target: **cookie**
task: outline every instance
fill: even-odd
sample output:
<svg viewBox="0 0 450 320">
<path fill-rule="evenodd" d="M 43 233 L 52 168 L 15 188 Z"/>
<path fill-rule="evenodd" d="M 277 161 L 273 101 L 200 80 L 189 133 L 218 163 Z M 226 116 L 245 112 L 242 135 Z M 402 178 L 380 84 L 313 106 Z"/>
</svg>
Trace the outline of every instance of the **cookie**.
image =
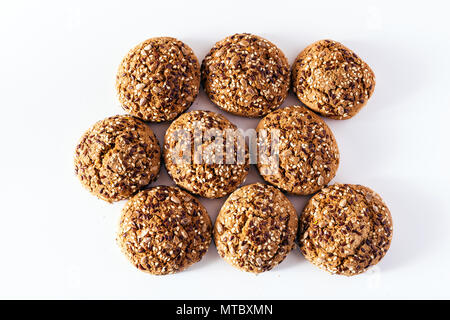
<svg viewBox="0 0 450 320">
<path fill-rule="evenodd" d="M 242 135 L 235 125 L 223 116 L 213 112 L 196 110 L 182 115 L 172 122 L 165 135 L 164 154 L 165 165 L 169 175 L 177 185 L 195 194 L 208 198 L 220 198 L 234 191 L 246 179 L 249 169 L 248 149 Z M 222 135 L 222 139 L 209 133 Z M 233 149 L 227 148 L 227 142 Z"/>
<path fill-rule="evenodd" d="M 157 275 L 169 274 L 181 271 L 201 260 L 208 249 L 211 242 L 212 223 L 206 210 L 200 202 L 186 192 L 176 187 L 158 186 L 139 192 L 127 202 L 120 219 L 117 241 L 122 251 L 132 264 L 142 271 Z"/>
<path fill-rule="evenodd" d="M 260 117 L 279 107 L 285 99 L 288 93 L 290 80 L 290 70 L 288 61 L 282 51 L 269 41 L 258 36 L 247 34 L 236 34 L 216 43 L 202 62 L 202 83 L 209 98 L 218 106 L 224 110 L 233 114 L 248 117 Z"/>
<path fill-rule="evenodd" d="M 119 115 L 99 121 L 83 135 L 75 150 L 75 172 L 82 184 L 92 193 L 98 197 L 109 202 L 119 201 L 127 198 L 157 178 L 160 169 L 161 153 L 159 144 L 152 130 L 140 120 L 131 116 Z"/>
<path fill-rule="evenodd" d="M 275 188 L 265 184 L 258 183 L 244 186 L 232 193 L 221 208 L 216 220 L 214 230 L 214 239 L 219 255 L 236 268 L 249 272 L 258 273 L 270 270 L 283 261 L 294 245 L 298 226 L 298 220 L 296 212 L 292 204 L 282 192 Z"/>
<path fill-rule="evenodd" d="M 294 63 L 292 69 L 292 85 L 293 89 L 300 101 L 313 110 L 324 116 L 336 119 L 349 119 L 359 112 L 371 96 L 375 87 L 375 77 L 374 73 L 368 65 L 352 51 L 338 42 L 330 40 L 322 40 L 312 44 L 306 48 L 299 54 Z"/>
<path fill-rule="evenodd" d="M 336 140 L 332 132 L 325 122 L 316 114 L 302 106 L 290 106 L 272 112 L 260 121 L 257 128 L 259 150 L 257 166 L 264 180 L 287 192 L 299 195 L 306 195 L 314 193 L 330 182 L 335 175 L 339 165 L 339 152 Z M 276 151 L 263 146 L 266 142 L 277 141 L 278 138 L 278 163 L 270 160 L 270 158 L 265 159 L 261 156 L 269 156 Z M 267 135 L 267 140 L 263 138 Z"/>
<path fill-rule="evenodd" d="M 149 39 L 141 43 L 130 51 L 120 64 L 116 79 L 116 87 L 119 101 L 127 112 L 146 121 L 157 122 L 170 121 L 189 108 L 195 99 L 199 91 L 200 81 L 200 65 L 193 51 L 184 43 L 176 39 L 168 37 L 158 37 Z"/>
<path fill-rule="evenodd" d="M 389 210 L 379 195 L 370 189 L 361 185 L 341 184 L 334 184 L 323 189 L 311 198 L 300 217 L 299 240 L 301 251 L 308 260 L 319 267 L 331 273 L 350 276 L 362 273 L 382 259 L 388 250 L 392 239 L 393 227 L 391 215 Z"/>
</svg>

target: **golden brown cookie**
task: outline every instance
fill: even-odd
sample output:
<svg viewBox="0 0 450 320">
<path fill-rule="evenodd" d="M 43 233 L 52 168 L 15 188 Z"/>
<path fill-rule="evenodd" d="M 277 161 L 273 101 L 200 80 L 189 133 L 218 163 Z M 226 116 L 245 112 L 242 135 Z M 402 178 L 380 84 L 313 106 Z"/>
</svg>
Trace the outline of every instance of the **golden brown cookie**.
<svg viewBox="0 0 450 320">
<path fill-rule="evenodd" d="M 158 37 L 149 39 L 139 44 L 128 53 L 121 63 L 116 78 L 116 87 L 120 103 L 127 112 L 146 121 L 159 122 L 172 120 L 190 107 L 199 92 L 200 80 L 200 65 L 193 51 L 184 43 L 176 39 L 168 37 Z"/>
<path fill-rule="evenodd" d="M 199 261 L 207 251 L 211 242 L 212 223 L 204 206 L 194 197 L 177 187 L 157 186 L 140 192 L 129 200 L 123 210 L 119 225 L 117 240 L 122 251 L 134 266 L 143 271 L 158 275 L 170 274 L 181 271 Z"/>
<path fill-rule="evenodd" d="M 161 156 L 160 146 L 152 130 L 142 121 L 131 116 L 119 115 L 99 121 L 83 135 L 75 150 L 75 172 L 83 185 L 92 193 L 98 197 L 109 202 L 117 201 L 128 198 L 134 193 L 157 179 L 160 168 Z"/>
<path fill-rule="evenodd" d="M 184 114 L 172 122 L 165 135 L 164 154 L 165 165 L 168 173 L 177 185 L 195 194 L 208 198 L 220 198 L 234 191 L 246 179 L 249 169 L 248 149 L 244 140 L 238 140 L 244 136 L 238 131 L 236 126 L 223 116 L 214 112 L 197 110 Z M 230 143 L 234 148 L 227 156 L 227 147 L 226 143 Z M 222 141 L 213 136 L 216 132 L 223 135 Z M 238 139 L 232 139 L 234 133 Z M 183 129 L 186 135 L 180 134 Z M 184 154 L 184 158 L 179 157 Z"/>
<path fill-rule="evenodd" d="M 272 112 L 260 121 L 256 129 L 260 138 L 258 162 L 257 166 L 264 180 L 287 192 L 300 195 L 306 195 L 314 193 L 330 182 L 335 175 L 339 165 L 339 152 L 336 140 L 332 132 L 325 122 L 317 115 L 306 108 L 301 106 L 290 106 Z M 276 141 L 278 135 L 278 147 L 279 163 L 262 159 L 261 155 L 269 156 L 274 150 L 263 147 L 263 141 Z M 263 135 L 267 133 L 267 140 L 262 140 Z"/>
<path fill-rule="evenodd" d="M 202 65 L 202 82 L 208 96 L 214 103 L 227 112 L 246 117 L 261 117 L 280 106 L 288 94 L 290 79 L 290 70 L 288 61 L 282 51 L 269 41 L 258 36 L 247 34 L 235 34 L 216 43 L 204 59 Z"/>
<path fill-rule="evenodd" d="M 300 217 L 299 238 L 299 244 L 302 252 L 308 260 L 319 267 L 332 273 L 350 276 L 364 272 L 371 266 L 375 265 L 383 258 L 390 246 L 393 232 L 393 225 L 391 215 L 389 210 L 379 195 L 370 189 L 361 185 L 341 184 L 334 184 L 323 189 L 311 198 Z"/>
<path fill-rule="evenodd" d="M 338 42 L 330 40 L 322 40 L 312 44 L 306 48 L 299 54 L 294 63 L 292 69 L 292 86 L 300 101 L 313 110 L 327 117 L 335 119 L 348 119 L 354 116 L 367 102 L 374 90 L 375 86 L 375 77 L 374 73 L 368 65 L 352 51 Z"/>
<path fill-rule="evenodd" d="M 219 255 L 232 265 L 244 271 L 258 273 L 270 270 L 283 261 L 294 245 L 297 229 L 298 217 L 292 204 L 282 192 L 275 188 L 265 184 L 257 183 L 244 186 L 232 193 L 222 207 L 216 220 L 214 230 L 214 239 Z"/>
</svg>

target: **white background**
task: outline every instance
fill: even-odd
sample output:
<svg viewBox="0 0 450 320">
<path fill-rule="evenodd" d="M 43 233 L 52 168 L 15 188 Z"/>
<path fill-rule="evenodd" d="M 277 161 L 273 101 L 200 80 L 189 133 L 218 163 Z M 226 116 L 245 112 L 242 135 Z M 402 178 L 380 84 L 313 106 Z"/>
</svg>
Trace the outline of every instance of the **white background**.
<svg viewBox="0 0 450 320">
<path fill-rule="evenodd" d="M 52 1 L 2 1 L 0 5 L 0 63 L 1 143 L 0 298 L 143 298 L 147 299 L 248 298 L 288 299 L 335 298 L 450 298 L 450 186 L 449 138 L 450 92 L 450 25 L 448 1 L 320 1 L 207 1 L 202 3 L 193 1 Z M 382 195 L 390 208 L 394 219 L 394 238 L 388 255 L 373 269 L 362 275 L 350 278 L 330 275 L 307 262 L 295 247 L 283 263 L 271 271 L 256 276 L 236 270 L 220 259 L 213 244 L 201 262 L 179 274 L 159 277 L 139 272 L 122 255 L 115 242 L 116 225 L 124 202 L 111 205 L 97 199 L 82 188 L 73 171 L 74 148 L 82 133 L 98 120 L 123 112 L 117 100 L 114 85 L 118 64 L 129 49 L 141 41 L 154 36 L 174 36 L 192 47 L 200 61 L 216 41 L 237 32 L 249 32 L 265 37 L 280 47 L 292 63 L 302 49 L 316 40 L 329 38 L 342 42 L 366 60 L 376 73 L 377 83 L 373 97 L 355 118 L 344 121 L 326 120 L 336 136 L 341 153 L 341 164 L 334 182 L 366 184 Z M 204 109 L 220 112 L 201 91 L 191 110 Z M 202 200 L 213 220 L 224 200 Z M 227 115 L 228 119 L 243 128 L 255 127 L 258 121 Z M 290 196 L 299 214 L 309 197 Z M 151 125 L 161 143 L 167 124 Z M 260 181 L 256 169 L 252 168 L 247 183 Z M 156 184 L 172 184 L 164 170 Z M 300 103 L 291 93 L 283 106 Z"/>
</svg>

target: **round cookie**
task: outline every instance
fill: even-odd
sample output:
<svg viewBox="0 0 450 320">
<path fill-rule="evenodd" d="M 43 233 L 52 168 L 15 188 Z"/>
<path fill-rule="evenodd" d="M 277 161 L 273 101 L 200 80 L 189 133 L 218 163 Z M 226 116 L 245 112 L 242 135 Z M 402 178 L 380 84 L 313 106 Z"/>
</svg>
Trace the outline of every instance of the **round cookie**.
<svg viewBox="0 0 450 320">
<path fill-rule="evenodd" d="M 248 117 L 260 117 L 279 107 L 285 99 L 288 93 L 290 80 L 290 69 L 288 61 L 282 51 L 269 41 L 258 36 L 247 34 L 236 34 L 216 43 L 202 62 L 202 83 L 209 98 L 222 109 L 233 114 Z"/>
<path fill-rule="evenodd" d="M 176 39 L 168 37 L 159 37 L 145 40 L 130 51 L 120 64 L 116 79 L 116 86 L 119 101 L 127 112 L 146 121 L 159 122 L 172 120 L 190 107 L 199 92 L 200 80 L 200 65 L 193 51 L 184 43 Z"/>
<path fill-rule="evenodd" d="M 352 51 L 338 42 L 330 40 L 322 40 L 312 44 L 306 48 L 299 54 L 294 63 L 292 69 L 292 86 L 300 101 L 313 110 L 327 117 L 335 119 L 348 119 L 354 116 L 367 102 L 374 90 L 375 86 L 375 75 L 368 65 Z"/>
<path fill-rule="evenodd" d="M 83 185 L 92 193 L 98 197 L 109 202 L 119 201 L 127 198 L 153 181 L 157 179 L 160 168 L 161 154 L 159 143 L 151 129 L 140 120 L 131 116 L 117 115 L 98 122 L 84 134 L 76 148 L 74 161 L 75 165 L 75 172 Z"/>
<path fill-rule="evenodd" d="M 165 135 L 164 154 L 165 165 L 168 173 L 177 185 L 195 194 L 208 198 L 220 198 L 234 191 L 246 179 L 249 169 L 248 149 L 242 135 L 238 130 L 236 126 L 223 116 L 213 112 L 196 110 L 182 115 L 172 122 Z M 215 132 L 223 134 L 223 139 L 213 138 L 207 135 Z M 227 155 L 227 143 L 234 147 L 233 152 Z M 226 130 L 238 135 L 236 139 L 232 140 L 233 135 Z M 204 138 L 198 141 L 198 137 Z M 187 134 L 185 137 L 182 133 Z"/>
<path fill-rule="evenodd" d="M 140 192 L 130 199 L 124 208 L 120 220 L 117 241 L 122 251 L 133 265 L 143 271 L 157 275 L 169 274 L 181 271 L 200 260 L 207 251 L 211 241 L 212 223 L 206 210 L 200 202 L 186 192 L 176 187 L 158 186 Z"/>
<path fill-rule="evenodd" d="M 379 195 L 370 189 L 361 185 L 341 184 L 335 184 L 325 188 L 311 198 L 300 217 L 299 238 L 299 243 L 301 251 L 308 260 L 319 267 L 332 273 L 350 276 L 362 273 L 372 266 L 378 263 L 384 256 L 389 248 L 392 239 L 393 227 L 391 215 L 389 210 Z"/>
<path fill-rule="evenodd" d="M 258 183 L 244 186 L 232 193 L 222 207 L 216 219 L 214 230 L 214 239 L 219 255 L 232 265 L 244 271 L 258 273 L 270 270 L 283 261 L 294 245 L 298 226 L 298 220 L 296 212 L 292 204 L 282 192 L 275 188 L 265 184 Z"/>
<path fill-rule="evenodd" d="M 273 111 L 260 121 L 256 129 L 259 137 L 259 150 L 257 166 L 264 180 L 287 192 L 299 195 L 306 195 L 314 193 L 330 182 L 335 175 L 339 165 L 339 152 L 336 140 L 332 132 L 325 122 L 316 114 L 302 106 L 291 106 Z M 278 135 L 278 149 L 279 159 L 278 164 L 268 159 L 263 160 L 262 156 L 270 156 L 270 152 L 276 152 L 272 149 L 270 150 L 263 145 L 277 140 Z M 268 140 L 263 139 L 266 132 Z"/>
</svg>

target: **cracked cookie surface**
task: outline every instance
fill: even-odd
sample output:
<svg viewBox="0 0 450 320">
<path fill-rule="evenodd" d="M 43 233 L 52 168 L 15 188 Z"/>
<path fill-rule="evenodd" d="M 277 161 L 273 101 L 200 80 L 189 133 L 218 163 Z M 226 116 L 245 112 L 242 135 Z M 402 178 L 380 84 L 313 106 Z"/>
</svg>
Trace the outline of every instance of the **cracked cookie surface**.
<svg viewBox="0 0 450 320">
<path fill-rule="evenodd" d="M 200 260 L 207 251 L 211 242 L 212 223 L 206 209 L 196 198 L 177 187 L 157 186 L 138 193 L 128 201 L 123 210 L 120 220 L 117 241 L 122 251 L 131 263 L 140 270 L 157 275 L 164 275 L 182 271 Z"/>
<path fill-rule="evenodd" d="M 287 197 L 280 190 L 265 184 L 258 183 L 244 186 L 232 193 L 222 207 L 216 220 L 214 230 L 214 238 L 219 255 L 236 268 L 249 272 L 258 273 L 270 270 L 283 261 L 286 256 L 293 248 L 298 226 L 298 219 L 295 209 Z"/>
<path fill-rule="evenodd" d="M 390 211 L 379 195 L 370 189 L 361 185 L 341 184 L 334 184 L 323 189 L 311 198 L 300 217 L 298 238 L 301 251 L 308 260 L 319 267 L 331 273 L 349 276 L 359 274 L 376 264 L 383 258 L 390 246 L 393 232 L 393 225 Z"/>
<path fill-rule="evenodd" d="M 169 175 L 177 185 L 195 194 L 208 198 L 220 198 L 234 191 L 240 184 L 244 182 L 249 170 L 249 162 L 248 149 L 242 135 L 232 123 L 222 115 L 209 111 L 196 110 L 183 114 L 172 123 L 166 132 L 164 147 L 164 162 Z M 223 133 L 223 140 L 215 139 L 214 132 Z M 227 143 L 234 146 L 233 153 L 227 153 Z M 190 135 L 185 137 L 180 134 L 181 130 Z M 201 141 L 197 143 L 196 137 L 200 137 Z M 232 139 L 233 133 L 239 135 Z M 226 130 L 231 130 L 229 134 Z"/>
<path fill-rule="evenodd" d="M 75 150 L 75 172 L 82 184 L 92 193 L 98 197 L 109 202 L 118 201 L 127 198 L 140 189 L 157 179 L 160 168 L 161 158 L 160 146 L 152 130 L 140 120 L 131 116 L 119 115 L 99 121 L 83 135 Z"/>
<path fill-rule="evenodd" d="M 202 82 L 206 92 L 212 102 L 227 112 L 246 117 L 260 117 L 279 107 L 285 99 L 288 93 L 290 80 L 290 70 L 288 60 L 280 49 L 270 42 L 258 36 L 249 34 L 235 34 L 216 43 L 202 62 Z"/>
<path fill-rule="evenodd" d="M 300 101 L 313 110 L 324 116 L 336 119 L 349 119 L 359 112 L 373 93 L 375 86 L 375 75 L 369 66 L 359 57 L 352 51 L 338 42 L 330 40 L 322 40 L 312 44 L 303 50 L 297 57 L 292 67 L 292 85 L 293 89 Z"/>
<path fill-rule="evenodd" d="M 263 143 L 259 143 L 259 154 L 257 166 L 264 180 L 287 192 L 300 195 L 306 195 L 314 193 L 330 182 L 335 175 L 339 165 L 339 152 L 336 140 L 332 132 L 325 122 L 316 114 L 302 106 L 289 106 L 272 112 L 262 119 L 256 128 L 258 135 L 267 134 L 267 141 L 277 140 L 274 134 L 278 134 L 278 148 L 279 160 L 277 165 L 276 161 L 263 161 L 261 155 L 270 156 L 270 152 L 275 152 L 265 147 Z"/>
<path fill-rule="evenodd" d="M 198 94 L 200 85 L 200 65 L 192 49 L 182 42 L 176 39 L 168 37 L 158 37 L 149 39 L 141 43 L 130 51 L 120 64 L 116 79 L 116 87 L 120 103 L 127 112 L 146 121 L 157 122 L 170 121 L 189 108 Z"/>
</svg>

